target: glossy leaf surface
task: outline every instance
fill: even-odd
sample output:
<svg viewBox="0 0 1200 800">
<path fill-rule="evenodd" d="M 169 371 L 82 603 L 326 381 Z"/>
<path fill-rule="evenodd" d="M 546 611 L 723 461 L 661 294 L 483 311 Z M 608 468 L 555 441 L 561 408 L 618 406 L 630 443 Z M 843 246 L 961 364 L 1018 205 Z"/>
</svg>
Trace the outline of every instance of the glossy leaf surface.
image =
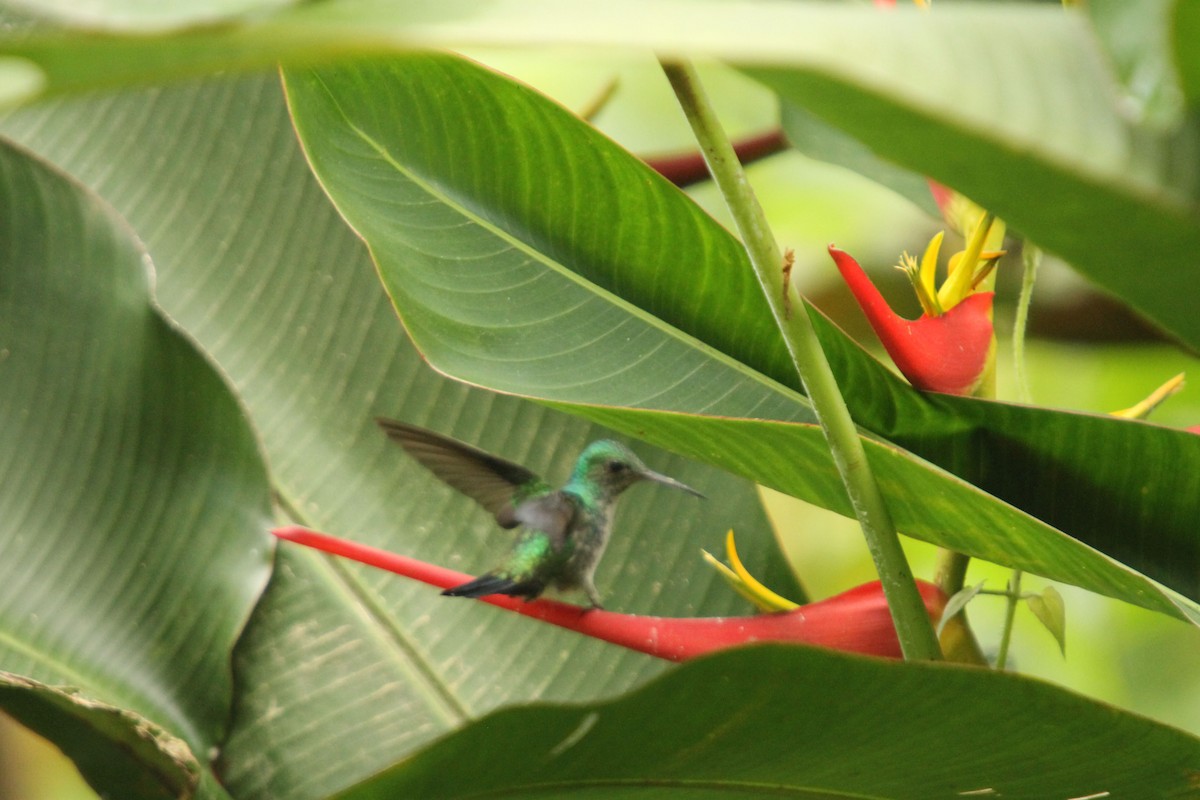
<svg viewBox="0 0 1200 800">
<path fill-rule="evenodd" d="M 1196 130 L 1175 114 L 1145 127 L 1126 111 L 1102 47 L 1083 13 L 1037 4 L 946 5 L 934 14 L 814 3 L 731 2 L 700 4 L 663 0 L 596 5 L 570 2 L 392 3 L 385 0 L 337 0 L 285 8 L 243 24 L 186 30 L 157 40 L 138 36 L 49 35 L 0 41 L 0 51 L 24 59 L 42 74 L 46 91 L 59 92 L 269 65 L 276 61 L 309 64 L 352 53 L 367 54 L 427 47 L 539 44 L 653 49 L 659 52 L 718 57 L 747 67 L 785 99 L 820 117 L 912 173 L 931 176 L 973 197 L 1105 288 L 1117 293 L 1192 348 L 1200 347 L 1200 325 L 1185 302 L 1190 256 L 1200 242 L 1195 180 Z M 1185 2 L 1177 4 L 1175 30 L 1183 34 L 1195 27 Z M 1192 57 L 1179 58 L 1185 91 L 1195 98 Z M 26 69 L 17 69 L 10 92 L 32 91 Z"/>
<path fill-rule="evenodd" d="M 371 247 L 383 278 L 417 346 L 436 367 L 465 381 L 539 398 L 844 513 L 844 495 L 805 397 L 785 384 L 786 359 L 736 241 L 672 187 L 562 110 L 524 88 L 461 60 L 431 55 L 324 72 L 288 73 L 293 111 L 312 165 L 341 211 Z M 827 322 L 822 335 L 841 370 L 859 422 L 870 429 L 876 421 L 907 448 L 943 461 L 1014 503 L 1044 514 L 1081 539 L 1105 545 L 1154 576 L 1194 592 L 1196 545 L 1180 505 L 1149 506 L 1142 492 L 1191 477 L 1149 477 L 1126 460 L 1099 459 L 1092 447 L 1118 438 L 1200 459 L 1200 441 L 1183 433 L 1074 415 L 920 395 L 896 381 Z M 870 437 L 899 526 L 910 534 L 1110 594 L 1151 606 L 1171 611 L 1171 602 L 1109 560 L 903 450 Z M 1141 531 L 1161 544 L 1161 561 L 1136 557 L 1129 546 L 1130 528 L 1118 514 L 1097 514 L 1104 501 L 1075 502 L 1080 485 L 1095 476 L 1138 509 L 1173 521 Z M 1060 460 L 1081 465 L 1076 473 L 1056 466 Z"/>
<path fill-rule="evenodd" d="M 635 693 L 611 703 L 572 707 L 544 706 L 497 712 L 379 777 L 338 796 L 339 800 L 380 800 L 393 797 L 464 798 L 485 794 L 516 798 L 556 796 L 635 798 L 659 791 L 680 798 L 756 798 L 768 794 L 799 798 L 866 797 L 893 800 L 935 800 L 977 796 L 1017 799 L 1158 796 L 1194 797 L 1200 740 L 1030 679 L 982 670 L 880 661 L 800 648 L 763 648 L 730 652 L 693 662 Z"/>
<path fill-rule="evenodd" d="M 560 478 L 575 449 L 601 431 L 517 399 L 485 395 L 432 376 L 401 337 L 360 247 L 308 178 L 271 80 L 96 98 L 28 114 L 7 128 L 93 184 L 130 219 L 159 264 L 161 301 L 231 380 L 258 430 L 280 497 L 294 519 L 470 570 L 484 568 L 502 548 L 487 520 L 414 469 L 371 428 L 370 415 L 386 413 L 429 424 Z M 418 223 L 408 235 L 424 260 L 451 265 L 430 279 L 387 278 L 396 296 L 425 303 L 424 342 L 439 341 L 436 363 L 534 397 L 836 507 L 838 494 L 820 439 L 730 237 L 653 182 L 635 203 L 623 192 L 647 178 L 599 139 L 579 140 L 562 115 L 533 104 L 496 118 L 493 108 L 517 97 L 493 81 L 470 79 L 442 118 L 428 116 L 426 102 L 405 105 L 407 123 L 426 132 L 417 177 L 429 194 L 397 214 L 385 164 L 374 163 L 356 188 L 381 189 L 369 227 Z M 610 4 L 590 18 L 587 4 L 326 2 L 165 39 L 74 36 L 18 49 L 44 66 L 52 92 L 264 65 L 280 57 L 301 61 L 460 42 L 637 43 L 783 67 L 790 78 L 836 73 L 819 105 L 853 104 L 891 78 L 861 74 L 863 49 L 888 54 L 896 75 L 937 74 L 947 91 L 895 97 L 889 121 L 933 120 L 944 153 L 980 153 L 1022 181 L 995 181 L 993 197 L 1009 203 L 1078 147 L 1097 163 L 1102 203 L 1070 183 L 1062 205 L 1043 203 L 1041 224 L 1078 226 L 1057 248 L 1096 275 L 1080 243 L 1098 227 L 1128 252 L 1142 244 L 1140 223 L 1108 214 L 1117 174 L 1138 183 L 1131 202 L 1144 215 L 1160 210 L 1159 162 L 1124 158 L 1122 129 L 1091 34 L 1078 19 L 1035 7 L 959 9 L 927 25 L 914 15 L 876 25 L 867 12 L 804 4 Z M 235 734 L 222 751 L 221 772 L 238 796 L 320 797 L 361 779 L 499 703 L 602 698 L 637 685 L 658 670 L 620 653 L 493 618 L 471 604 L 447 604 L 424 590 L 287 551 L 239 652 Z M 1195 495 L 1196 439 L 1143 424 L 913 395 L 825 328 L 860 419 L 875 436 L 870 451 L 915 532 L 943 526 L 942 541 L 1174 614 L 1195 611 L 1128 570 L 993 499 L 998 496 L 1195 597 L 1198 555 L 1188 497 Z M 650 450 L 651 464 L 724 499 L 697 518 L 653 494 L 631 495 L 601 575 L 601 590 L 633 611 L 716 613 L 736 603 L 695 558 L 732 524 L 772 586 L 784 580 L 748 484 Z M 1060 55 L 1029 51 L 1024 80 L 1048 85 L 1039 103 L 1072 88 L 1091 99 L 1065 104 L 1069 124 L 1021 130 L 989 125 L 991 108 L 949 108 L 978 75 L 959 65 L 979 56 L 977 37 L 1032 30 L 1046 49 L 1062 49 L 1079 70 L 1057 72 Z M 1161 322 L 1178 314 L 1190 267 L 1168 243 L 1153 254 L 1166 294 L 1142 293 L 1141 308 Z M 919 171 L 929 143 L 877 144 Z M 469 222 L 434 236 L 427 224 L 451 220 L 437 204 L 468 212 Z M 538 137 L 514 135 L 529 110 L 544 127 Z M 540 335 L 511 352 L 502 337 L 536 330 Z M 544 159 L 592 147 L 594 162 Z M 12 92 L 32 91 L 27 70 L 0 71 L 18 79 Z M 703 420 L 694 409 L 766 420 Z M 596 318 L 606 347 L 584 350 Z M 1036 110 L 1018 108 L 1012 119 L 1039 122 Z M 944 168 L 975 178 L 955 155 Z M 393 126 L 392 109 L 376 108 L 381 127 Z M 500 130 L 522 147 L 484 140 Z M 920 459 L 970 478 L 970 487 Z M 1175 746 L 1155 737 L 1154 757 Z M 650 411 L 620 408 L 631 397 Z M 350 755 L 330 759 L 331 741 Z M 1069 161 L 1067 174 L 1094 168 Z M 497 366 L 498 352 L 521 356 Z M 533 296 L 541 308 L 512 305 Z M 882 107 L 869 97 L 863 115 Z"/>
<path fill-rule="evenodd" d="M 430 426 L 525 464 L 553 481 L 564 480 L 576 453 L 590 440 L 613 433 L 515 398 L 475 391 L 437 376 L 409 345 L 364 250 L 315 184 L 296 143 L 276 78 L 180 87 L 67 103 L 10 117 L 3 127 L 93 185 L 131 220 L 156 258 L 160 302 L 229 376 L 261 438 L 276 492 L 294 520 L 466 571 L 482 571 L 503 553 L 509 536 L 469 500 L 442 485 L 387 440 L 372 420 L 381 413 Z M 237 653 L 237 696 L 232 737 L 221 750 L 219 770 L 236 797 L 319 798 L 378 770 L 436 736 L 494 707 L 535 697 L 563 700 L 609 697 L 663 671 L 662 663 L 463 601 L 367 568 L 351 568 L 283 547 L 278 553 L 275 573 Z M 747 608 L 700 559 L 700 547 L 715 547 L 730 527 L 736 528 L 751 570 L 786 594 L 793 579 L 780 561 L 752 484 L 632 441 L 649 465 L 695 486 L 720 503 L 646 486 L 631 489 L 618 511 L 616 533 L 596 578 L 612 609 L 685 616 L 742 613 Z M 328 759 L 333 742 L 352 756 Z"/>
<path fill-rule="evenodd" d="M 931 13 L 927 22 L 910 15 L 867 21 L 853 40 L 838 39 L 839 58 L 813 57 L 805 66 L 750 71 L 780 95 L 862 141 L 876 154 L 962 191 L 1046 249 L 1057 253 L 1094 281 L 1134 306 L 1193 349 L 1200 345 L 1200 324 L 1184 298 L 1193 254 L 1200 245 L 1200 206 L 1196 205 L 1196 131 L 1178 118 L 1141 127 L 1130 123 L 1094 36 L 1078 15 L 1046 6 L 1040 10 L 997 7 L 983 16 Z M 972 41 L 969 51 L 948 46 L 950 41 Z M 882 47 L 885 25 L 888 39 L 905 44 Z"/>
<path fill-rule="evenodd" d="M 0 640 L 0 668 L 49 685 L 42 697 L 71 686 L 82 698 L 130 710 L 130 718 L 113 721 L 114 731 L 77 732 L 70 745 L 113 748 L 145 718 L 192 751 L 158 755 L 188 764 L 185 785 L 199 777 L 204 757 L 225 733 L 233 689 L 229 660 L 232 647 L 268 575 L 268 485 L 253 437 L 232 395 L 209 363 L 160 315 L 151 298 L 147 256 L 123 222 L 95 196 L 27 153 L 7 144 L 0 146 L 0 268 L 0 335 L 5 379 L 0 382 L 0 404 L 10 412 L 0 440 Z M 46 708 L 23 715 L 26 722 L 52 737 L 67 721 Z M 13 683 L 4 692 L 13 703 L 32 702 L 37 691 Z M 99 789 L 112 776 L 93 758 Z"/>
</svg>

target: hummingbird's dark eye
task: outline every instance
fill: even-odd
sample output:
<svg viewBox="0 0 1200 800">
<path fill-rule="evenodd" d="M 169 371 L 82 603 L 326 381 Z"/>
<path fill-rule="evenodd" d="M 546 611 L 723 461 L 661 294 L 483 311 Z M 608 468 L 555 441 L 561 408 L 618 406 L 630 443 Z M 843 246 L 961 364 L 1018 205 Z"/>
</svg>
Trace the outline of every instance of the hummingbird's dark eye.
<svg viewBox="0 0 1200 800">
<path fill-rule="evenodd" d="M 607 462 L 606 467 L 607 471 L 611 474 L 619 474 L 623 472 L 627 469 L 627 465 L 623 462 L 614 460 Z"/>
</svg>

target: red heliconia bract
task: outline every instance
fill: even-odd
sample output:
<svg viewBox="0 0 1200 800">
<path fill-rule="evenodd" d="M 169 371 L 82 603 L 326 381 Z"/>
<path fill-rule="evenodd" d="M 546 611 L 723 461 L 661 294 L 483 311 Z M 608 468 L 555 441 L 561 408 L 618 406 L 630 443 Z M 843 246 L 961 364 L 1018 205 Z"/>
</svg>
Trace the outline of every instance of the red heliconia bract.
<svg viewBox="0 0 1200 800">
<path fill-rule="evenodd" d="M 952 394 L 969 394 L 977 385 L 988 367 L 994 338 L 992 315 L 993 292 L 975 292 L 939 316 L 923 315 L 915 320 L 903 319 L 892 310 L 856 260 L 847 253 L 830 244 L 829 251 L 845 281 L 896 366 L 914 387 L 922 390 Z"/>
<path fill-rule="evenodd" d="M 940 183 L 931 179 L 927 179 L 927 183 L 934 201 L 944 218 L 948 216 L 949 207 L 956 193 L 951 189 Z"/>
<path fill-rule="evenodd" d="M 758 642 L 790 642 L 897 659 L 903 657 L 880 582 L 872 582 L 792 611 L 744 617 L 678 618 L 633 615 L 586 608 L 550 600 L 525 601 L 499 594 L 480 599 L 484 602 L 659 658 L 681 661 L 721 649 Z M 374 566 L 441 588 L 450 588 L 469 580 L 471 576 L 379 549 L 297 527 L 285 527 L 272 532 L 280 538 Z M 947 599 L 936 585 L 918 580 L 918 587 L 932 620 L 937 623 Z"/>
</svg>

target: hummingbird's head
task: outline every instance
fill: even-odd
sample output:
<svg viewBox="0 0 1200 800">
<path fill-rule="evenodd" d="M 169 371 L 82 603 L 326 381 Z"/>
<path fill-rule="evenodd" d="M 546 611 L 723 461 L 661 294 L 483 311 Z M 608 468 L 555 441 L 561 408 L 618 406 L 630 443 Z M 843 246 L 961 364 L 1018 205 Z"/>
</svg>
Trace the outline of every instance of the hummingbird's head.
<svg viewBox="0 0 1200 800">
<path fill-rule="evenodd" d="M 570 483 L 583 490 L 593 492 L 601 498 L 612 499 L 634 483 L 645 480 L 657 482 L 702 497 L 700 493 L 680 482 L 649 469 L 629 448 L 617 442 L 609 440 L 602 440 L 591 443 L 581 454 L 576 464 Z"/>
</svg>

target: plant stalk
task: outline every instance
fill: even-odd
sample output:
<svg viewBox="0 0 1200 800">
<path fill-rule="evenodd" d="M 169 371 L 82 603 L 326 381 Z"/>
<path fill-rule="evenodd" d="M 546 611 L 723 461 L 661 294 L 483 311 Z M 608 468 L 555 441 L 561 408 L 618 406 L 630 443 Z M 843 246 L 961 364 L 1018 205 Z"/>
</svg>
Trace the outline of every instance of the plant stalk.
<svg viewBox="0 0 1200 800">
<path fill-rule="evenodd" d="M 891 518 L 861 442 L 803 302 L 791 303 L 787 294 L 792 290 L 784 278 L 784 259 L 763 212 L 729 140 L 721 126 L 692 65 L 684 61 L 662 61 L 663 69 L 693 130 L 714 179 L 729 208 L 757 276 L 821 426 L 876 565 L 905 659 L 910 660 L 938 660 L 943 656 Z"/>
<path fill-rule="evenodd" d="M 1026 368 L 1025 345 L 1027 321 L 1032 298 L 1032 293 L 1038 269 L 1042 259 L 1041 249 L 1026 240 L 1023 249 L 1023 275 L 1013 332 L 1013 354 L 1019 399 L 1026 403 L 1033 401 Z"/>
<path fill-rule="evenodd" d="M 996 663 L 996 669 L 1001 672 L 1006 668 L 1007 658 L 1014 624 L 1016 608 L 1021 599 L 1020 585 L 1022 576 L 1022 570 L 1014 570 L 1011 575 L 1008 586 L 1006 612 Z"/>
<path fill-rule="evenodd" d="M 965 584 L 965 577 L 971 558 L 963 553 L 945 548 L 940 548 L 938 554 L 934 582 L 950 597 L 962 590 Z"/>
</svg>

